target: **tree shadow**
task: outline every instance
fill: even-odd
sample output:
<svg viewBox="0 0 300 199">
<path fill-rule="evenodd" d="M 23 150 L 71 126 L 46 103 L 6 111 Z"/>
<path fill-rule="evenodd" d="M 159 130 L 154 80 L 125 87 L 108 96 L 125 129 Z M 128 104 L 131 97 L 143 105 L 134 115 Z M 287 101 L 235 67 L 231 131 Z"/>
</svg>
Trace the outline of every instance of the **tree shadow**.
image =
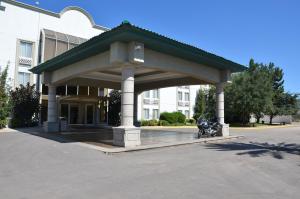
<svg viewBox="0 0 300 199">
<path fill-rule="evenodd" d="M 229 142 L 231 143 L 222 143 L 208 144 L 206 147 L 210 149 L 214 149 L 220 151 L 241 151 L 236 153 L 236 155 L 248 155 L 252 157 L 259 157 L 269 155 L 277 159 L 284 159 L 284 154 L 300 155 L 300 145 L 298 144 L 293 143 L 289 144 L 282 142 L 283 143 L 271 144 L 266 142 L 264 143 L 255 142 L 243 143 Z"/>
</svg>

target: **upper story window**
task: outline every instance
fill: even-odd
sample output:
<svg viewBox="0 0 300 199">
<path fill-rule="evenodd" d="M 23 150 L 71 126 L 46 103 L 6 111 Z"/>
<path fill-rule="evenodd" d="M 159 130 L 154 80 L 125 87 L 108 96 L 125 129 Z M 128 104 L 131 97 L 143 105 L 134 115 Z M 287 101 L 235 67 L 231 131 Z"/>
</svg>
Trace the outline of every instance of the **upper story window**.
<svg viewBox="0 0 300 199">
<path fill-rule="evenodd" d="M 189 93 L 185 92 L 185 101 L 189 101 L 190 99 L 189 100 L 190 96 L 189 98 Z"/>
<path fill-rule="evenodd" d="M 153 109 L 153 119 L 159 119 L 159 110 L 157 109 Z"/>
<path fill-rule="evenodd" d="M 144 109 L 144 119 L 149 119 L 150 117 L 149 113 L 149 109 Z"/>
<path fill-rule="evenodd" d="M 150 91 L 145 91 L 144 94 L 144 98 L 150 98 Z"/>
<path fill-rule="evenodd" d="M 189 110 L 185 110 L 185 114 L 186 118 L 190 118 L 189 114 Z"/>
<path fill-rule="evenodd" d="M 152 96 L 154 99 L 158 99 L 159 97 L 159 91 L 160 90 L 156 89 L 152 91 Z"/>
<path fill-rule="evenodd" d="M 181 101 L 182 101 L 183 98 L 182 93 L 180 90 L 178 93 L 178 100 Z"/>
<path fill-rule="evenodd" d="M 23 85 L 26 86 L 28 82 L 29 84 L 30 82 L 30 73 L 19 72 L 18 75 L 18 81 L 19 85 Z"/>
<path fill-rule="evenodd" d="M 32 58 L 32 54 L 33 50 L 32 52 L 33 45 L 32 43 L 21 41 L 20 44 L 20 57 L 31 58 Z"/>
</svg>

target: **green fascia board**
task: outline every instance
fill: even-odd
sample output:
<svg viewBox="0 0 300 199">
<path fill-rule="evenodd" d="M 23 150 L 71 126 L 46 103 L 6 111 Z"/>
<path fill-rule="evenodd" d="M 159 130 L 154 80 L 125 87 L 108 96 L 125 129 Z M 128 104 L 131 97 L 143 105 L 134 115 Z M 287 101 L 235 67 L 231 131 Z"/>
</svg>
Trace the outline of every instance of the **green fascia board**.
<svg viewBox="0 0 300 199">
<path fill-rule="evenodd" d="M 110 44 L 117 41 L 126 42 L 134 41 L 144 43 L 145 48 L 146 48 L 177 57 L 222 70 L 229 70 L 232 72 L 240 72 L 247 69 L 247 67 L 223 58 L 190 45 L 182 43 L 150 31 L 134 26 L 129 23 L 122 23 L 121 25 L 108 31 L 96 36 L 74 48 L 39 65 L 31 69 L 30 71 L 37 74 L 44 72 L 50 72 L 95 55 L 109 50 Z"/>
</svg>

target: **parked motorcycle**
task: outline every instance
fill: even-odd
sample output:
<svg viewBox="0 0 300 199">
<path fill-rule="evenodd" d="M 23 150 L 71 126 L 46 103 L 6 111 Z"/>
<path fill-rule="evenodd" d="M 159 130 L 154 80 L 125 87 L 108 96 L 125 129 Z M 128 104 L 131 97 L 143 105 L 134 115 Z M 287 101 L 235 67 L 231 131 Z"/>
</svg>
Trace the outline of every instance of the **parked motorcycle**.
<svg viewBox="0 0 300 199">
<path fill-rule="evenodd" d="M 203 137 L 214 137 L 220 134 L 222 127 L 222 125 L 216 120 L 214 120 L 210 121 L 203 118 L 199 118 L 197 121 L 197 126 L 199 130 L 197 135 L 198 139 L 202 138 Z"/>
</svg>

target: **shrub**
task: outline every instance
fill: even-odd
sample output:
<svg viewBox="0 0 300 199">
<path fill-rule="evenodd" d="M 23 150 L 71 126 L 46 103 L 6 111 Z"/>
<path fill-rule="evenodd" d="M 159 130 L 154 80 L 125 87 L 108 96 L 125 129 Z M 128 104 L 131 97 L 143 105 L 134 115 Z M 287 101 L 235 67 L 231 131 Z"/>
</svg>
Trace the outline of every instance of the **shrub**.
<svg viewBox="0 0 300 199">
<path fill-rule="evenodd" d="M 142 120 L 141 122 L 141 126 L 158 126 L 159 122 L 156 120 Z"/>
<path fill-rule="evenodd" d="M 185 123 L 186 117 L 183 113 L 179 112 L 174 112 L 174 113 L 176 116 L 176 121 L 177 123 L 181 123 L 181 124 Z"/>
<path fill-rule="evenodd" d="M 186 119 L 186 123 L 191 124 L 195 124 L 196 122 L 196 120 L 192 118 L 190 119 Z"/>
<path fill-rule="evenodd" d="M 185 115 L 179 112 L 171 112 L 173 113 L 168 112 L 164 112 L 160 114 L 160 120 L 164 120 L 168 122 L 170 124 L 182 123 L 182 124 L 184 123 L 186 118 L 185 119 Z"/>
<path fill-rule="evenodd" d="M 177 120 L 175 115 L 172 113 L 168 112 L 164 112 L 160 114 L 160 118 L 158 119 L 163 120 L 164 120 L 171 124 L 176 123 Z"/>
<path fill-rule="evenodd" d="M 159 126 L 166 126 L 170 125 L 168 121 L 164 120 L 159 120 Z"/>
<path fill-rule="evenodd" d="M 10 91 L 10 97 L 12 108 L 12 120 L 11 118 L 12 126 L 13 128 L 18 127 L 29 127 L 37 125 L 39 120 L 38 115 L 40 108 L 39 102 L 40 98 L 40 94 L 39 92 L 35 90 L 35 85 L 29 85 L 29 83 L 25 86 L 21 85 L 21 86 L 12 91 Z"/>
</svg>

